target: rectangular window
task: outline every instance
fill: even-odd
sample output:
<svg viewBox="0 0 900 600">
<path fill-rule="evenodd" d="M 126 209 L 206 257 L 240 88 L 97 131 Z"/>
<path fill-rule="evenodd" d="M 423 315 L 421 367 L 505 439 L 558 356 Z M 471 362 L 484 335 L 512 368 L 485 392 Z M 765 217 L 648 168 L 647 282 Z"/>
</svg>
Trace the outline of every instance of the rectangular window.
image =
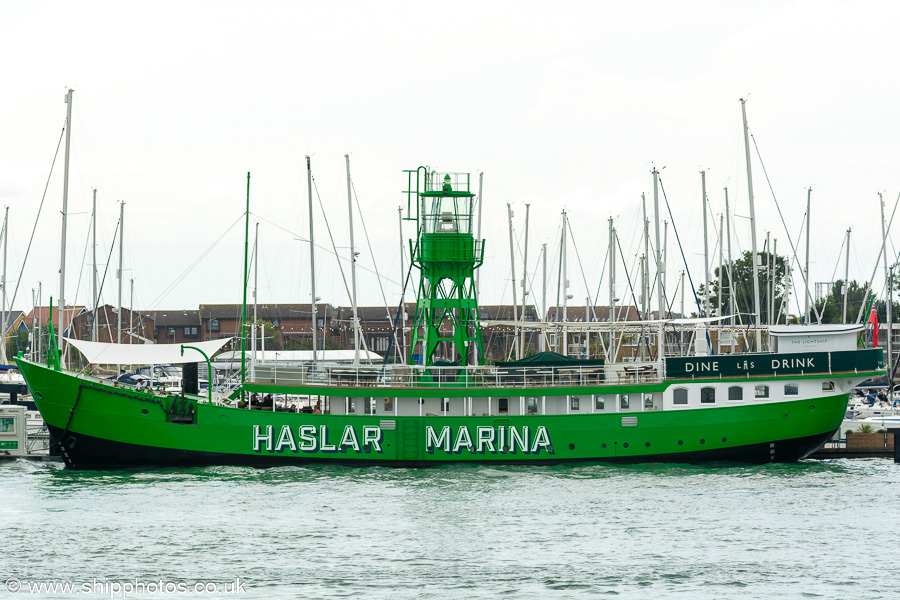
<svg viewBox="0 0 900 600">
<path fill-rule="evenodd" d="M 355 398 L 347 398 L 347 413 L 350 414 L 355 414 L 356 412 L 356 405 Z"/>
<path fill-rule="evenodd" d="M 822 382 L 822 390 L 825 391 L 834 391 L 834 383 L 829 381 L 824 381 L 826 382 Z"/>
<path fill-rule="evenodd" d="M 595 410 L 601 411 L 605 410 L 605 400 L 604 396 L 600 395 L 595 395 L 594 400 L 595 398 Z"/>
<path fill-rule="evenodd" d="M 364 399 L 364 414 L 370 415 L 375 413 L 375 405 L 374 398 L 368 397 Z"/>
<path fill-rule="evenodd" d="M 629 404 L 630 406 L 629 398 L 629 394 L 619 394 L 619 400 L 620 410 L 629 410 Z"/>
<path fill-rule="evenodd" d="M 644 408 L 647 409 L 652 409 L 653 407 L 653 396 L 648 394 L 644 396 Z"/>
<path fill-rule="evenodd" d="M 580 398 L 577 396 L 571 396 L 570 399 L 570 410 L 574 411 L 578 411 L 579 410 L 580 402 Z"/>
<path fill-rule="evenodd" d="M 673 390 L 673 403 L 677 405 L 688 405 L 688 390 L 685 388 L 677 388 Z"/>
<path fill-rule="evenodd" d="M 184 327 L 184 335 L 186 336 L 190 336 L 191 332 L 191 328 L 189 327 Z"/>
<path fill-rule="evenodd" d="M 174 339 L 175 337 L 175 328 L 167 328 L 167 332 L 169 340 L 170 339 Z"/>
<path fill-rule="evenodd" d="M 795 384 L 785 384 L 784 389 L 784 396 L 793 396 L 798 395 L 798 386 Z"/>
<path fill-rule="evenodd" d="M 393 398 L 385 397 L 384 400 L 384 412 L 393 412 L 394 410 L 394 400 Z"/>
<path fill-rule="evenodd" d="M 208 330 L 211 332 L 218 332 L 220 329 L 219 324 L 219 320 L 217 319 L 210 319 L 208 322 Z"/>
<path fill-rule="evenodd" d="M 509 407 L 509 398 L 499 398 L 498 403 L 498 413 L 504 414 L 508 413 Z"/>
<path fill-rule="evenodd" d="M 760 399 L 769 399 L 769 387 L 764 385 L 756 385 L 755 388 L 755 398 Z"/>
<path fill-rule="evenodd" d="M 442 401 L 442 411 L 446 413 L 449 412 L 450 408 L 450 399 L 448 398 L 443 398 Z"/>
<path fill-rule="evenodd" d="M 701 403 L 715 403 L 716 399 L 715 388 L 711 387 L 702 387 L 701 390 Z"/>
<path fill-rule="evenodd" d="M 743 388 L 739 386 L 731 386 L 728 390 L 728 400 L 733 401 L 738 401 L 743 400 Z"/>
<path fill-rule="evenodd" d="M 528 397 L 527 400 L 527 412 L 530 414 L 536 414 L 538 411 L 538 399 L 534 397 Z"/>
</svg>

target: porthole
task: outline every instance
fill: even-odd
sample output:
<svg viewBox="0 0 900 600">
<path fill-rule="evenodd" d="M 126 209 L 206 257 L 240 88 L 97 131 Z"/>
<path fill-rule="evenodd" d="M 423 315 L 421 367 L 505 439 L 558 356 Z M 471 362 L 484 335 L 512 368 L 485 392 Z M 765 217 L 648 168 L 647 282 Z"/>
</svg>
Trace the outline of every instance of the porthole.
<svg viewBox="0 0 900 600">
<path fill-rule="evenodd" d="M 149 414 L 149 410 L 145 408 L 141 411 L 142 416 L 143 415 L 147 415 Z"/>
<path fill-rule="evenodd" d="M 603 443 L 601 447 L 602 449 L 606 449 L 607 448 L 607 444 L 605 443 Z"/>
<path fill-rule="evenodd" d="M 700 444 L 705 444 L 705 439 L 700 439 Z"/>
<path fill-rule="evenodd" d="M 650 442 L 646 442 L 645 445 L 646 447 L 650 447 L 651 443 Z"/>
<path fill-rule="evenodd" d="M 568 446 L 569 450 L 573 450 L 575 449 L 575 445 L 571 443 Z"/>
<path fill-rule="evenodd" d="M 627 443 L 623 443 L 623 447 L 626 448 L 628 448 L 628 443 L 626 442 Z"/>
<path fill-rule="evenodd" d="M 723 443 L 727 442 L 727 438 L 725 437 L 723 437 L 722 440 Z"/>
<path fill-rule="evenodd" d="M 678 442 L 677 442 L 679 446 L 683 445 L 683 440 L 678 440 Z"/>
</svg>

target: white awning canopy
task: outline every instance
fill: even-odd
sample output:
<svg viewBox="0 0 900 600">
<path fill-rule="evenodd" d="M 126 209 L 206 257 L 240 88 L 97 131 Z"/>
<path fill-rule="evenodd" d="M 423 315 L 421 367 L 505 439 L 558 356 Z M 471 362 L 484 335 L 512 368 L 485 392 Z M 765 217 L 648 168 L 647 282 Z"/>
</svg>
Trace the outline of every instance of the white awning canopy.
<svg viewBox="0 0 900 600">
<path fill-rule="evenodd" d="M 211 357 L 234 338 L 230 338 L 187 344 L 121 344 L 92 342 L 65 338 L 65 340 L 81 352 L 90 363 L 97 364 L 155 365 L 166 364 L 179 364 L 191 362 L 205 362 L 203 355 L 190 346 L 199 348 Z M 182 346 L 184 346 L 184 351 L 182 356 Z"/>
</svg>

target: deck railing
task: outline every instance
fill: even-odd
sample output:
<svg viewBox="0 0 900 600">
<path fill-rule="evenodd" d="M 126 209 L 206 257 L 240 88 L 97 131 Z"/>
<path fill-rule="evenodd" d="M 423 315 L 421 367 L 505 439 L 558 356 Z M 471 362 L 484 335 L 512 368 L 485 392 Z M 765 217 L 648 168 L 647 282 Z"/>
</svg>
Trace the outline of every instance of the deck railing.
<svg viewBox="0 0 900 600">
<path fill-rule="evenodd" d="M 345 388 L 483 388 L 520 389 L 524 388 L 645 384 L 662 382 L 664 378 L 664 367 L 662 362 L 645 362 L 608 365 L 569 367 L 535 367 L 517 368 L 488 366 L 470 367 L 452 366 L 446 367 L 395 366 L 386 369 L 374 366 L 338 366 L 315 369 L 279 369 L 277 376 L 267 380 L 258 380 L 253 383 L 272 383 L 289 386 L 315 386 Z"/>
</svg>

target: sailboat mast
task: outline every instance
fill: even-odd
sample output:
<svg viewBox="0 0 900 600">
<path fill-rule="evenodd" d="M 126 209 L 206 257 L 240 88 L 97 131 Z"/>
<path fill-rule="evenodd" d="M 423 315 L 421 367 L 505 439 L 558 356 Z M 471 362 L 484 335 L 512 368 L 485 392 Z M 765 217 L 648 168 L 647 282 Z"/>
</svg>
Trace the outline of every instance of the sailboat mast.
<svg viewBox="0 0 900 600">
<path fill-rule="evenodd" d="M 848 281 L 849 273 L 849 256 L 850 236 L 851 230 L 849 227 L 846 233 L 845 271 L 845 274 L 843 284 L 843 304 L 842 323 L 847 324 L 847 313 L 848 299 L 849 285 Z"/>
<path fill-rule="evenodd" d="M 37 327 L 37 355 L 34 359 L 38 361 L 42 360 L 43 352 L 42 354 L 43 346 L 43 325 L 42 302 L 42 282 L 38 280 L 37 302 L 36 306 L 38 310 Z"/>
<path fill-rule="evenodd" d="M 727 274 L 728 280 L 728 313 L 730 316 L 730 324 L 732 329 L 731 338 L 731 352 L 734 353 L 735 349 L 735 329 L 736 322 L 734 314 L 735 310 L 732 261 L 731 232 L 731 220 L 727 186 L 724 188 L 726 217 L 725 219 L 726 227 L 728 270 Z"/>
<path fill-rule="evenodd" d="M 709 275 L 709 262 L 707 212 L 706 177 L 706 173 L 704 169 L 701 173 L 702 201 L 703 227 L 704 241 L 704 300 L 703 304 L 704 308 L 704 316 L 709 318 L 709 286 L 710 282 Z"/>
<path fill-rule="evenodd" d="M 777 316 L 775 313 L 775 296 L 777 272 L 777 237 L 773 241 L 771 258 L 770 281 L 769 310 L 769 324 L 777 324 Z"/>
<path fill-rule="evenodd" d="M 239 334 L 241 341 L 241 394 L 244 395 L 243 386 L 246 380 L 246 331 L 245 331 L 247 316 L 247 295 L 249 240 L 249 203 L 250 181 L 250 171 L 247 174 L 247 182 L 245 212 L 245 238 L 244 267 L 242 273 L 242 286 L 243 290 L 241 326 Z M 211 381 L 208 385 L 212 385 Z"/>
<path fill-rule="evenodd" d="M 718 297 L 716 313 L 717 316 L 721 316 L 723 303 L 723 287 L 724 253 L 723 243 L 724 223 L 724 215 L 720 212 L 719 243 L 719 257 L 718 280 Z"/>
<path fill-rule="evenodd" d="M 663 319 L 666 315 L 665 278 L 666 266 L 662 248 L 660 241 L 660 221 L 659 198 L 658 190 L 659 176 L 658 170 L 654 166 L 653 173 L 654 198 L 655 230 L 656 254 L 657 280 L 657 291 L 659 311 L 658 318 Z"/>
<path fill-rule="evenodd" d="M 0 360 L 3 364 L 7 364 L 6 344 L 7 322 L 7 308 L 6 304 L 7 300 L 6 284 L 7 276 L 7 264 L 8 228 L 8 217 L 9 207 L 5 206 L 5 211 L 2 234 L 3 240 L 3 252 L 2 281 L 0 281 L 0 289 L 2 289 L 2 298 L 0 298 L 0 326 L 2 333 L 0 336 Z"/>
<path fill-rule="evenodd" d="M 614 325 L 616 321 L 615 292 L 615 231 L 612 216 L 609 219 L 609 245 L 608 249 L 609 257 L 609 322 Z M 610 327 L 610 361 L 615 362 L 616 357 L 614 348 L 615 334 L 614 327 Z"/>
<path fill-rule="evenodd" d="M 567 212 L 563 210 L 563 220 L 561 248 L 563 291 L 563 343 L 564 355 L 568 357 L 568 329 L 567 324 L 568 320 L 567 315 L 568 292 L 569 283 L 567 269 L 567 253 L 566 249 L 567 243 L 567 230 L 568 226 L 567 217 Z"/>
<path fill-rule="evenodd" d="M 892 330 L 890 330 L 892 314 L 891 313 L 891 287 L 892 283 L 890 273 L 888 266 L 887 249 L 882 254 L 885 273 L 886 297 L 886 319 L 889 328 L 886 341 L 888 373 L 889 378 L 888 387 L 889 400 L 892 400 L 893 379 L 892 381 L 893 369 L 892 344 L 891 345 Z M 882 236 L 886 244 L 887 235 L 884 214 L 884 203 L 882 193 L 879 192 L 879 198 L 881 217 Z M 5 264 L 5 255 L 4 257 L 4 266 Z"/>
<path fill-rule="evenodd" d="M 543 313 L 540 319 L 541 323 L 545 321 L 548 313 L 547 302 L 547 244 L 543 242 L 542 247 L 542 299 L 542 309 Z M 540 339 L 540 349 L 542 352 L 546 350 L 546 340 L 543 328 Z"/>
<path fill-rule="evenodd" d="M 257 359 L 257 342 L 256 338 L 257 334 L 258 312 L 258 265 L 259 261 L 258 248 L 258 241 L 259 221 L 255 225 L 255 237 L 253 254 L 254 258 L 254 276 L 253 299 L 253 324 L 251 328 L 251 351 L 250 374 L 250 380 L 255 382 L 255 370 Z"/>
<path fill-rule="evenodd" d="M 643 319 L 649 319 L 648 313 L 650 309 L 649 286 L 650 277 L 649 276 L 649 265 L 650 261 L 649 246 L 649 221 L 647 214 L 646 196 L 642 192 L 643 227 L 644 249 L 644 259 L 642 263 L 641 292 L 641 310 Z"/>
<path fill-rule="evenodd" d="M 129 341 L 131 340 L 131 336 L 133 332 L 133 316 L 134 312 L 133 307 L 134 283 L 134 279 L 130 277 L 130 288 L 129 313 L 128 327 Z"/>
<path fill-rule="evenodd" d="M 400 267 L 401 275 L 399 280 L 401 288 L 401 309 L 399 317 L 400 323 L 399 327 L 400 337 L 401 362 L 407 361 L 406 346 L 406 335 L 405 330 L 406 318 L 405 295 L 405 290 L 406 272 L 404 262 L 404 243 L 402 229 L 402 224 L 403 220 L 402 213 L 402 206 L 399 206 L 398 212 L 400 251 Z M 476 289 L 478 280 L 478 271 L 476 271 Z M 479 196 L 479 205 L 480 203 L 480 194 Z"/>
<path fill-rule="evenodd" d="M 313 213 L 311 172 L 310 157 L 306 156 L 308 183 L 309 230 L 310 259 L 311 269 L 311 296 L 312 304 L 311 306 L 312 330 L 313 367 L 317 364 L 317 300 L 315 289 L 315 262 Z"/>
<path fill-rule="evenodd" d="M 123 303 L 122 299 L 123 293 L 123 258 L 124 236 L 124 201 L 120 201 L 120 218 L 119 225 L 120 229 L 119 246 L 118 285 L 118 298 L 117 333 L 117 343 L 122 344 L 122 311 Z"/>
<path fill-rule="evenodd" d="M 516 359 L 521 359 L 520 350 L 518 343 L 518 309 L 516 289 L 517 285 L 515 270 L 514 239 L 513 234 L 513 212 L 511 208 L 511 204 L 507 202 L 510 252 L 511 266 L 512 287 L 514 320 L 516 324 L 514 334 L 513 343 L 515 351 Z"/>
<path fill-rule="evenodd" d="M 808 188 L 807 201 L 806 236 L 806 247 L 804 271 L 804 282 L 806 290 L 804 306 L 804 324 L 810 324 L 810 293 L 809 270 L 809 260 L 810 256 L 809 252 L 810 240 L 811 218 L 810 208 L 811 208 L 811 188 Z M 882 223 L 883 221 L 883 203 L 882 205 Z"/>
<path fill-rule="evenodd" d="M 356 255 L 354 243 L 353 218 L 353 209 L 351 185 L 349 155 L 345 153 L 345 163 L 346 167 L 349 217 L 350 252 L 351 272 L 351 282 L 352 292 L 351 296 L 354 338 L 354 366 L 359 367 L 360 351 L 360 329 L 358 316 L 357 295 L 356 266 Z"/>
<path fill-rule="evenodd" d="M 97 248 L 96 237 L 96 203 L 97 189 L 93 187 L 92 230 L 92 301 L 91 305 L 92 311 L 92 326 L 91 339 L 95 342 L 99 341 L 99 325 L 97 317 L 98 303 L 98 278 L 97 259 L 96 252 Z"/>
<path fill-rule="evenodd" d="M 527 269 L 529 222 L 530 204 L 526 203 L 525 232 L 523 254 L 523 275 L 521 283 L 522 287 L 522 299 L 521 312 L 522 320 L 526 321 L 526 300 L 528 292 L 527 289 Z M 525 345 L 525 329 L 524 324 L 521 330 L 521 337 L 520 346 L 522 354 L 524 355 Z"/>
<path fill-rule="evenodd" d="M 475 239 L 481 240 L 482 223 L 483 191 L 483 172 L 479 172 L 478 206 L 477 238 Z M 475 270 L 475 281 L 476 297 L 480 299 L 480 270 Z M 402 255 L 403 241 L 401 238 L 401 264 L 402 262 Z M 404 281 L 403 277 L 400 281 Z"/>
<path fill-rule="evenodd" d="M 65 354 L 63 350 L 65 326 L 65 268 L 67 221 L 67 203 L 70 156 L 70 142 L 72 126 L 73 89 L 69 89 L 66 96 L 67 111 L 66 128 L 66 138 L 64 168 L 63 199 L 62 213 L 60 259 L 59 310 L 58 351 L 64 363 Z"/>
<path fill-rule="evenodd" d="M 748 183 L 748 193 L 750 213 L 752 262 L 754 294 L 754 303 L 755 325 L 759 327 L 761 316 L 760 306 L 759 273 L 757 246 L 755 211 L 752 182 L 751 159 L 749 149 L 749 130 L 747 122 L 745 102 L 744 98 L 740 99 L 742 112 L 745 147 L 745 152 Z M 756 332 L 755 339 L 756 350 L 761 352 L 761 337 L 760 332 Z"/>
</svg>

